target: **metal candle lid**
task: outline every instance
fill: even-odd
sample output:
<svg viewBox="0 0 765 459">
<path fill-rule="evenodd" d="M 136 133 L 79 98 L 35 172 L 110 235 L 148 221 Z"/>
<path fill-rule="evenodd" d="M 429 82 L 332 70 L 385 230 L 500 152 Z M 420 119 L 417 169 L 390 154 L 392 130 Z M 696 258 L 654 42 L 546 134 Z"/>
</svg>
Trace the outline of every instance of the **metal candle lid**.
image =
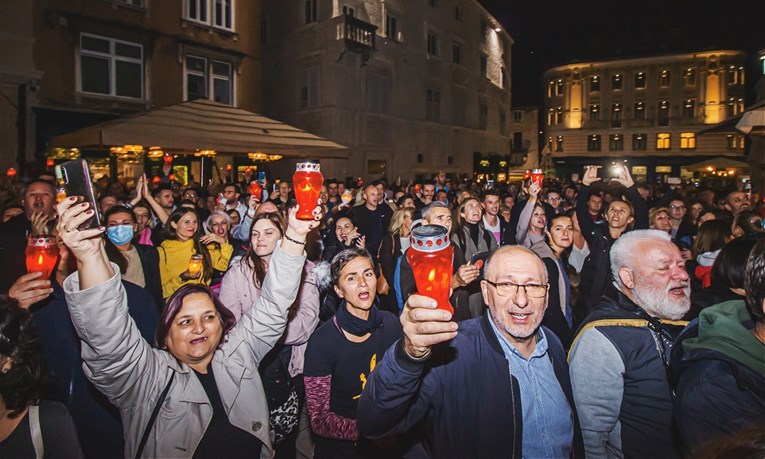
<svg viewBox="0 0 765 459">
<path fill-rule="evenodd" d="M 30 236 L 28 239 L 28 246 L 37 247 L 49 247 L 56 244 L 55 236 L 51 235 L 42 235 L 40 236 Z"/>
<path fill-rule="evenodd" d="M 427 225 L 414 228 L 411 234 L 411 247 L 417 251 L 426 252 L 435 252 L 443 249 L 449 247 L 449 238 L 447 229 L 445 227 L 438 225 Z"/>
<path fill-rule="evenodd" d="M 542 174 L 542 169 L 533 169 L 532 173 L 535 174 Z"/>
<path fill-rule="evenodd" d="M 296 164 L 296 172 L 320 172 L 320 163 L 315 160 L 305 160 L 307 161 L 300 162 Z"/>
</svg>

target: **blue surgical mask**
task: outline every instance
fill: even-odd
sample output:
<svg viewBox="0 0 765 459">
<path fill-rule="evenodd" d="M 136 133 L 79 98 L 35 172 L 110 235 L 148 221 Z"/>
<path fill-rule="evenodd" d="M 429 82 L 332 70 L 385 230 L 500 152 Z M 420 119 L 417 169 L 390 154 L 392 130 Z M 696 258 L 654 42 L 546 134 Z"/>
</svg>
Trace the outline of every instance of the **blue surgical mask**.
<svg viewBox="0 0 765 459">
<path fill-rule="evenodd" d="M 107 235 L 111 242 L 117 245 L 122 245 L 126 244 L 132 240 L 134 234 L 133 231 L 133 225 L 120 225 L 116 226 L 112 226 L 107 228 Z"/>
</svg>

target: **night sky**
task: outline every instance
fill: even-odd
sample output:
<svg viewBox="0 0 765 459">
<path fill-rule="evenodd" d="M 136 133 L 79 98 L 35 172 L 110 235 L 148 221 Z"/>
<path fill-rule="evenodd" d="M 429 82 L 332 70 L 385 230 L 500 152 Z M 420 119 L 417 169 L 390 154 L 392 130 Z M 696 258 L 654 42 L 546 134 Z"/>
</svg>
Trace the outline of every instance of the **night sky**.
<svg viewBox="0 0 765 459">
<path fill-rule="evenodd" d="M 752 75 L 758 73 L 757 51 L 765 47 L 765 0 L 647 0 L 636 2 L 620 0 L 583 0 L 578 1 L 544 0 L 479 0 L 500 22 L 514 39 L 512 68 L 513 106 L 538 105 L 541 100 L 540 78 L 546 68 L 573 62 L 715 49 L 741 49 L 749 53 L 748 73 Z M 755 83 L 749 78 L 750 91 Z"/>
</svg>

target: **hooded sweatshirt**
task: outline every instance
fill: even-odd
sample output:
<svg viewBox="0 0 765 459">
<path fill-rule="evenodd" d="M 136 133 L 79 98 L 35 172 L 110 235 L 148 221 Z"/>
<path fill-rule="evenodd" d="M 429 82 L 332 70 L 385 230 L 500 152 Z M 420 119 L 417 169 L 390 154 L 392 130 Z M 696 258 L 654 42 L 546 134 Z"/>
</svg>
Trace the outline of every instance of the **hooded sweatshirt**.
<svg viewBox="0 0 765 459">
<path fill-rule="evenodd" d="M 703 310 L 697 321 L 692 322 L 681 334 L 672 351 L 672 367 L 678 381 L 675 402 L 675 417 L 687 454 L 709 442 L 719 437 L 734 434 L 744 428 L 765 422 L 765 345 L 752 334 L 754 324 L 743 300 L 735 300 L 722 303 Z"/>
</svg>

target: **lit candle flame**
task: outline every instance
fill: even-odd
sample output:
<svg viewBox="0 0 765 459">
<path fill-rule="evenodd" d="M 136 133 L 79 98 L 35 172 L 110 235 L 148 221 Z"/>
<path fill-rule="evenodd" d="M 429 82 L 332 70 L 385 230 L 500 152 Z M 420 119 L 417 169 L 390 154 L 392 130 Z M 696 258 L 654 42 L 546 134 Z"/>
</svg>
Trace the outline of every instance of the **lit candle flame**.
<svg viewBox="0 0 765 459">
<path fill-rule="evenodd" d="M 38 259 L 37 264 L 41 266 L 42 266 L 44 261 L 43 260 L 43 256 L 41 253 L 38 257 Z"/>
<path fill-rule="evenodd" d="M 433 269 L 429 272 L 428 279 L 429 283 L 430 282 L 434 281 L 436 273 L 436 271 L 437 270 Z"/>
</svg>

